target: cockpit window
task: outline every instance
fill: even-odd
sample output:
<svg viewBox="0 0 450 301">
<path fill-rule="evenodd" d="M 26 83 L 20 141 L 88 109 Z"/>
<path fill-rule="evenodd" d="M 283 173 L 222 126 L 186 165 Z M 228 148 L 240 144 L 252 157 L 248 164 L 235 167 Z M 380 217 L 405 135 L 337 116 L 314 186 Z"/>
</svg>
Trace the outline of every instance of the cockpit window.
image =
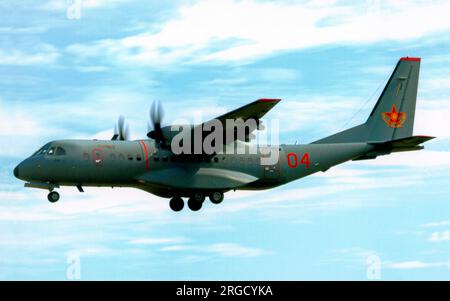
<svg viewBox="0 0 450 301">
<path fill-rule="evenodd" d="M 57 147 L 52 147 L 48 150 L 47 154 L 50 155 L 54 155 L 56 148 Z"/>
<path fill-rule="evenodd" d="M 66 155 L 66 151 L 65 149 L 61 147 L 57 147 L 55 154 L 55 155 L 59 156 Z"/>
<path fill-rule="evenodd" d="M 48 143 L 42 147 L 37 151 L 33 154 L 33 156 L 36 155 L 41 155 L 46 154 L 50 145 L 50 143 Z"/>
</svg>

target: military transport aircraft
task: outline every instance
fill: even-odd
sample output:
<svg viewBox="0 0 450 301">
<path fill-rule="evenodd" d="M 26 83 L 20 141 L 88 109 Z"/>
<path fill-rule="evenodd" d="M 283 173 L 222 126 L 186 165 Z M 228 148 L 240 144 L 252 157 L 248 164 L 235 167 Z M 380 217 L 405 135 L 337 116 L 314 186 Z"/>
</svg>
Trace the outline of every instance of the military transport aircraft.
<svg viewBox="0 0 450 301">
<path fill-rule="evenodd" d="M 176 134 L 170 126 L 161 126 L 162 108 L 154 103 L 150 111 L 150 117 L 154 128 L 147 133 L 148 139 L 128 141 L 128 128 L 120 117 L 112 140 L 61 140 L 49 142 L 17 166 L 14 170 L 15 177 L 26 181 L 25 186 L 49 190 L 48 200 L 55 203 L 60 198 L 55 189 L 61 186 L 76 186 L 81 193 L 84 186 L 133 187 L 170 199 L 169 205 L 172 210 L 179 211 L 185 206 L 182 198 L 188 198 L 188 207 L 194 211 L 200 210 L 206 196 L 215 204 L 221 203 L 225 192 L 232 190 L 262 190 L 285 184 L 350 160 L 366 160 L 395 152 L 410 151 L 423 149 L 421 144 L 433 138 L 428 136 L 412 136 L 420 65 L 420 58 L 404 57 L 399 60 L 382 93 L 365 123 L 308 144 L 300 145 L 282 145 L 270 148 L 276 151 L 276 161 L 261 163 L 268 153 L 266 146 L 253 146 L 254 153 L 218 152 L 175 153 L 171 146 Z M 255 120 L 257 124 L 246 129 L 244 137 L 236 135 L 236 127 L 231 128 L 224 126 L 223 132 L 233 132 L 232 139 L 215 141 L 217 147 L 234 145 L 234 149 L 244 146 L 250 149 L 248 142 L 253 131 L 262 129 L 261 118 L 281 100 L 278 99 L 260 99 L 214 119 L 224 124 L 226 120 Z M 209 121 L 202 124 L 188 127 L 192 131 L 200 129 L 204 132 L 213 130 Z"/>
</svg>

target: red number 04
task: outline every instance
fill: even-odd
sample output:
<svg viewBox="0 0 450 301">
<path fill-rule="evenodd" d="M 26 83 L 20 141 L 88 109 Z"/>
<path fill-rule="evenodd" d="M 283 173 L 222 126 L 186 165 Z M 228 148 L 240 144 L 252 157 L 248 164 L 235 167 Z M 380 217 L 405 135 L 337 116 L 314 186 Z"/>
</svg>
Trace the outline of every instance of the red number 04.
<svg viewBox="0 0 450 301">
<path fill-rule="evenodd" d="M 298 157 L 296 153 L 288 153 L 287 156 L 287 163 L 290 168 L 294 168 L 298 167 L 299 162 L 298 161 Z M 305 165 L 306 169 L 310 167 L 310 158 L 309 153 L 305 153 L 302 157 L 299 163 Z"/>
</svg>

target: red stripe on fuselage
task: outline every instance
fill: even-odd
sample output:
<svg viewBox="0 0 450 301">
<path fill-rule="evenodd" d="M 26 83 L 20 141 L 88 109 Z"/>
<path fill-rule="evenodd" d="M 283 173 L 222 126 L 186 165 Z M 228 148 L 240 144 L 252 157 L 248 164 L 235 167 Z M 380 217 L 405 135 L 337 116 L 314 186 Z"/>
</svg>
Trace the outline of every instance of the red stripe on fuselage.
<svg viewBox="0 0 450 301">
<path fill-rule="evenodd" d="M 140 141 L 141 144 L 143 148 L 145 157 L 145 162 L 146 170 L 149 170 L 149 157 L 148 150 L 147 146 L 144 141 Z"/>
</svg>

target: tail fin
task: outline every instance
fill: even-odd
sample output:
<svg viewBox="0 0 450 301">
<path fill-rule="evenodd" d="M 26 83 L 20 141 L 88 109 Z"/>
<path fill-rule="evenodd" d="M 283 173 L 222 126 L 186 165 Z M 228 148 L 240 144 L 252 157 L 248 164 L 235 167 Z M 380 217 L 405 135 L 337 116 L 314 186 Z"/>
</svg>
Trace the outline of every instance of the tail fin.
<svg viewBox="0 0 450 301">
<path fill-rule="evenodd" d="M 366 123 L 370 132 L 368 139 L 371 141 L 382 142 L 404 138 L 412 136 L 417 95 L 420 64 L 420 58 L 401 58 L 396 67 Z"/>
<path fill-rule="evenodd" d="M 402 57 L 399 61 L 369 117 L 365 123 L 344 131 L 319 140 L 312 143 L 335 143 L 358 142 L 380 143 L 404 138 L 412 136 L 418 85 L 419 72 L 420 66 L 420 58 Z"/>
</svg>

